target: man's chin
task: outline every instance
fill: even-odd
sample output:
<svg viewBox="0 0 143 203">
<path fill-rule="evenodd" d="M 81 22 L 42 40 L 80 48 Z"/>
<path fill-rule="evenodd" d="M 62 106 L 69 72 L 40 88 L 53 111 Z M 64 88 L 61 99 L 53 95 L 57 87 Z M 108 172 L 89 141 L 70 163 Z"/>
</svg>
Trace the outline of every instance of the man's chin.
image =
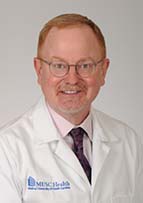
<svg viewBox="0 0 143 203">
<path fill-rule="evenodd" d="M 60 112 L 67 115 L 72 115 L 80 113 L 79 114 L 86 108 L 83 106 L 79 106 L 77 107 L 70 107 L 64 108 L 66 107 L 60 107 L 58 108 L 59 112 Z"/>
</svg>

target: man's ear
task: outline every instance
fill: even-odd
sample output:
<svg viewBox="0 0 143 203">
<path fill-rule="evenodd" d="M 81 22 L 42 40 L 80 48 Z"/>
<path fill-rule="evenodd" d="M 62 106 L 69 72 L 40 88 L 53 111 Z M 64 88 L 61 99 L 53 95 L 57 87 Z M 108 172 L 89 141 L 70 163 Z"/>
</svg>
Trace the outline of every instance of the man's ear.
<svg viewBox="0 0 143 203">
<path fill-rule="evenodd" d="M 42 72 L 41 64 L 40 60 L 36 57 L 34 57 L 34 66 L 37 76 L 37 80 L 40 85 L 41 83 L 41 70 Z"/>
<path fill-rule="evenodd" d="M 102 73 L 101 71 L 103 81 L 101 82 L 103 82 L 102 85 L 106 84 L 105 83 L 105 78 L 107 73 L 108 67 L 109 69 L 110 60 L 107 58 L 105 58 L 102 66 Z"/>
</svg>

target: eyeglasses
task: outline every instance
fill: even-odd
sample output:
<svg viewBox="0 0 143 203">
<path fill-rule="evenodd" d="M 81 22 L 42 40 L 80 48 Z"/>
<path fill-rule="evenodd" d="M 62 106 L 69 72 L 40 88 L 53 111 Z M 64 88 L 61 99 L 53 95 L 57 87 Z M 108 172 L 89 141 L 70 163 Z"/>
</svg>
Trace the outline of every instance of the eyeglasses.
<svg viewBox="0 0 143 203">
<path fill-rule="evenodd" d="M 94 62 L 90 59 L 89 59 L 86 61 L 81 61 L 76 64 L 67 64 L 66 62 L 60 61 L 56 62 L 58 61 L 48 62 L 48 61 L 38 57 L 37 59 L 49 65 L 50 72 L 55 76 L 58 77 L 63 77 L 68 74 L 69 71 L 71 66 L 74 66 L 76 71 L 76 73 L 82 77 L 90 77 L 94 72 L 96 67 L 99 63 L 103 62 L 104 59 L 99 60 L 96 62 Z"/>
</svg>

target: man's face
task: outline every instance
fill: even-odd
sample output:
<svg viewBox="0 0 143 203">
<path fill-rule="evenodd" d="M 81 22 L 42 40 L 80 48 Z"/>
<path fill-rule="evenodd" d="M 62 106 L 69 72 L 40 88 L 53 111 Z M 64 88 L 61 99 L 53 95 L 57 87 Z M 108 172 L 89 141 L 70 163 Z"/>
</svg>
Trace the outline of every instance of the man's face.
<svg viewBox="0 0 143 203">
<path fill-rule="evenodd" d="M 55 111 L 64 117 L 69 117 L 75 115 L 82 115 L 86 116 L 89 112 L 92 101 L 94 100 L 98 93 L 100 88 L 104 83 L 106 72 L 108 65 L 108 59 L 104 59 L 102 63 L 98 64 L 93 74 L 89 77 L 84 78 L 77 74 L 74 66 L 71 66 L 68 74 L 60 78 L 53 75 L 52 74 L 49 69 L 49 65 L 42 62 L 35 58 L 34 62 L 36 71 L 38 76 L 38 82 L 41 87 L 47 102 Z M 75 64 L 80 61 L 85 61 L 89 59 L 89 58 L 96 62 L 103 58 L 101 49 L 95 35 L 89 26 L 82 26 L 76 27 L 72 26 L 65 28 L 59 29 L 55 27 L 52 28 L 48 34 L 40 52 L 40 58 L 44 59 L 50 62 L 52 61 L 61 62 L 66 62 L 69 64 Z"/>
</svg>

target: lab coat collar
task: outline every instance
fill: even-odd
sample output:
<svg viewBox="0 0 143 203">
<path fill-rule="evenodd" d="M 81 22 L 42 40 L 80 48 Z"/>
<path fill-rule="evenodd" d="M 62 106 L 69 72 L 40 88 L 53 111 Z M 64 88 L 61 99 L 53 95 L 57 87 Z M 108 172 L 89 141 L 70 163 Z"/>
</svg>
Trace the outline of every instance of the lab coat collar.
<svg viewBox="0 0 143 203">
<path fill-rule="evenodd" d="M 42 97 L 35 107 L 33 115 L 33 123 L 35 131 L 35 133 L 36 143 L 39 144 L 51 142 L 53 141 L 60 140 L 61 138 L 58 132 L 48 111 L 46 104 L 45 99 Z"/>
<path fill-rule="evenodd" d="M 33 122 L 34 128 L 36 131 L 36 143 L 40 143 L 39 144 L 47 142 L 57 141 L 62 139 L 59 132 L 58 131 L 55 127 L 55 124 L 54 124 L 50 114 L 49 114 L 45 100 L 44 96 L 43 98 L 42 96 L 40 100 L 34 108 L 33 118 Z M 111 131 L 109 128 L 109 123 L 107 123 L 109 119 L 109 117 L 105 114 L 102 112 L 95 110 L 92 106 L 91 111 L 93 123 L 93 141 L 95 140 L 99 140 L 102 142 L 114 142 L 119 140 L 119 138 L 113 133 L 114 131 L 111 125 Z M 108 117 L 108 119 L 105 118 Z"/>
<path fill-rule="evenodd" d="M 114 133 L 113 127 L 114 129 L 114 123 L 115 119 L 112 118 L 102 112 L 101 112 L 97 110 L 96 110 L 92 107 L 91 111 L 92 115 L 93 125 L 92 124 L 93 128 L 93 141 L 96 140 L 98 140 L 102 142 L 107 142 L 107 143 L 119 141 L 119 136 L 118 138 L 116 134 L 119 134 L 115 132 Z"/>
</svg>

